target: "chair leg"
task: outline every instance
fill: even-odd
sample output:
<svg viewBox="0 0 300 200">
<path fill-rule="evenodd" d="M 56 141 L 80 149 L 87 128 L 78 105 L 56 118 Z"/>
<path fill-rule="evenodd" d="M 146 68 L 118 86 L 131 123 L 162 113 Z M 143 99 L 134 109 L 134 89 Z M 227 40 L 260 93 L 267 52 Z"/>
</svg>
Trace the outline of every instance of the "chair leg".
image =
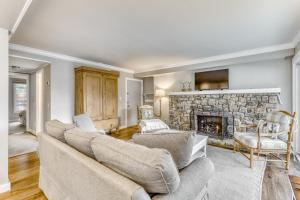
<svg viewBox="0 0 300 200">
<path fill-rule="evenodd" d="M 235 154 L 236 150 L 236 143 L 234 139 L 233 144 L 233 151 Z"/>
<path fill-rule="evenodd" d="M 287 171 L 289 168 L 290 156 L 291 152 L 289 150 L 286 155 L 286 159 L 285 168 Z"/>
<path fill-rule="evenodd" d="M 253 168 L 253 148 L 250 148 L 250 168 Z"/>
</svg>

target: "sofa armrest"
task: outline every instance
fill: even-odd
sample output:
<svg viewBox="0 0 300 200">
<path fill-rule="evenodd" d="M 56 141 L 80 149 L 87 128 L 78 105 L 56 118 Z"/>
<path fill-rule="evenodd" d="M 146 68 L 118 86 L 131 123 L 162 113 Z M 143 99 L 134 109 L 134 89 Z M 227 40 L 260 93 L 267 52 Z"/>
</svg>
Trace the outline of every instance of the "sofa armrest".
<svg viewBox="0 0 300 200">
<path fill-rule="evenodd" d="M 187 167 L 180 171 L 180 180 L 181 180 L 179 188 L 173 193 L 171 194 L 160 194 L 153 197 L 152 200 L 190 200 L 203 199 L 198 196 L 201 195 L 205 196 L 207 192 L 200 194 L 206 187 L 208 183 L 208 182 L 212 177 L 214 173 L 214 166 L 210 159 L 206 158 L 199 158 L 194 161 Z"/>
<path fill-rule="evenodd" d="M 102 165 L 93 159 L 88 157 L 69 146 L 43 133 L 39 138 L 40 145 L 39 149 L 40 161 L 40 166 L 42 173 L 40 177 L 40 186 L 48 198 L 49 200 L 72 199 L 76 200 L 85 199 L 102 200 L 106 199 L 113 200 L 150 200 L 149 196 L 142 187 L 129 179 Z"/>
</svg>

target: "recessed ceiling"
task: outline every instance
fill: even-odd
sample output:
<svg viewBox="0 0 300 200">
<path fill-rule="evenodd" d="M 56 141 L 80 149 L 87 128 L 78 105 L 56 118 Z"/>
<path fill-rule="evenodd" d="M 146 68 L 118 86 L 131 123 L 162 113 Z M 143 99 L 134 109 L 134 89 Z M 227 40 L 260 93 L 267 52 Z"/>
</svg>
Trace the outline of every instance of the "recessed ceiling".
<svg viewBox="0 0 300 200">
<path fill-rule="evenodd" d="M 75 0 L 53 0 L 49 1 L 43 0 L 34 0 L 11 41 L 13 43 L 68 55 L 121 67 L 142 71 L 197 59 L 246 50 L 283 44 L 291 42 L 300 29 L 300 0 L 293 0 L 276 1 L 272 0 L 251 0 L 247 1 L 235 0 L 166 0 L 160 1 L 138 0 Z"/>
<path fill-rule="evenodd" d="M 32 73 L 36 71 L 39 67 L 41 67 L 46 64 L 46 62 L 35 60 L 28 59 L 26 58 L 11 56 L 9 56 L 9 70 L 10 72 L 27 73 Z"/>
<path fill-rule="evenodd" d="M 26 1 L 27 0 L 1 0 L 0 3 L 0 27 L 9 30 L 11 30 L 19 15 L 19 14 L 23 7 Z"/>
</svg>

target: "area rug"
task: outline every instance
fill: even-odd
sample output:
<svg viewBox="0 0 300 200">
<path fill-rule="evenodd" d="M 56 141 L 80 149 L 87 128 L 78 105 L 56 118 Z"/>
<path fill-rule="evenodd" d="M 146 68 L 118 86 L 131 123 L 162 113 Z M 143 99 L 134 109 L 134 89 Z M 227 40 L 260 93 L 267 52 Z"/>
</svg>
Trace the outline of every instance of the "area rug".
<svg viewBox="0 0 300 200">
<path fill-rule="evenodd" d="M 9 157 L 11 157 L 28 153 L 32 152 L 37 151 L 38 143 L 36 136 L 33 135 L 29 133 L 21 133 L 19 134 L 12 134 L 8 136 L 8 151 Z"/>
<path fill-rule="evenodd" d="M 207 157 L 211 159 L 215 166 L 215 172 L 214 176 L 210 181 L 208 187 L 210 200 L 260 200 L 262 191 L 262 183 L 265 169 L 266 165 L 266 161 L 255 161 L 253 169 L 249 168 L 249 161 L 243 156 L 239 153 L 233 153 L 233 151 L 220 148 L 216 147 L 208 146 L 207 151 Z"/>
</svg>

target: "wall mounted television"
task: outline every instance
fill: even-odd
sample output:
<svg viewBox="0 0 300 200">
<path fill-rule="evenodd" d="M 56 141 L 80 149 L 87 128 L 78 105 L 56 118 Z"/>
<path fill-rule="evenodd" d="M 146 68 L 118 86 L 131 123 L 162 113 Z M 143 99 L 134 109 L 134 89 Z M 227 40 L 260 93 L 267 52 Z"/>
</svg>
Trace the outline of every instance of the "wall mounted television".
<svg viewBox="0 0 300 200">
<path fill-rule="evenodd" d="M 195 90 L 212 90 L 225 89 L 229 89 L 229 84 L 228 80 L 229 74 L 229 69 L 222 69 L 224 70 L 219 70 L 200 72 L 196 72 L 195 75 Z"/>
</svg>

